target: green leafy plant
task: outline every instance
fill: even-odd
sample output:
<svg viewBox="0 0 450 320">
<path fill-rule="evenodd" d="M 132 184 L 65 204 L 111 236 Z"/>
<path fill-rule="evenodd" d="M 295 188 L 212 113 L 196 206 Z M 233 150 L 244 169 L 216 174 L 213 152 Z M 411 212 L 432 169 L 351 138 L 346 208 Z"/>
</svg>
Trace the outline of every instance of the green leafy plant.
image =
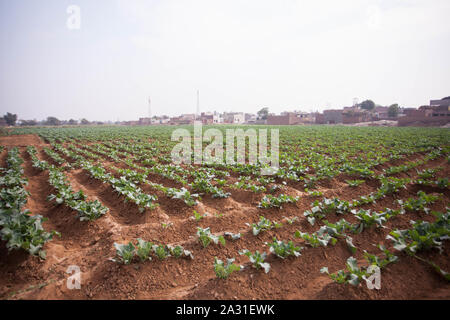
<svg viewBox="0 0 450 320">
<path fill-rule="evenodd" d="M 305 193 L 306 191 L 308 195 L 312 197 L 319 197 L 323 196 L 323 192 L 319 191 L 310 190 L 307 188 L 305 188 Z"/>
<path fill-rule="evenodd" d="M 198 226 L 197 231 L 197 235 L 199 240 L 203 247 L 205 247 L 205 248 L 212 242 L 216 244 L 221 243 L 224 247 L 226 244 L 225 237 L 221 236 L 216 236 L 212 234 L 209 227 L 204 229 Z"/>
<path fill-rule="evenodd" d="M 441 189 L 448 189 L 449 187 L 449 178 L 440 178 L 435 181 L 434 180 L 434 185 Z"/>
<path fill-rule="evenodd" d="M 198 222 L 204 218 L 205 217 L 207 217 L 207 214 L 206 213 L 202 215 L 203 214 L 198 213 L 195 209 L 193 212 L 193 218 Z"/>
<path fill-rule="evenodd" d="M 424 221 L 411 221 L 412 227 L 411 229 L 401 230 L 396 229 L 387 236 L 387 239 L 393 240 L 395 250 L 403 251 L 413 256 L 418 250 L 428 250 L 432 248 L 436 248 L 441 252 L 443 252 L 442 241 L 450 238 L 450 224 L 449 213 L 444 214 L 436 212 L 432 213 L 437 217 L 436 221 L 432 223 Z"/>
<path fill-rule="evenodd" d="M 355 216 L 360 222 L 359 226 L 358 227 L 358 233 L 362 232 L 364 228 L 368 228 L 376 224 L 380 227 L 384 227 L 383 225 L 387 220 L 386 215 L 388 214 L 385 212 L 378 213 L 376 212 L 371 212 L 371 210 L 367 210 L 362 209 L 358 210 L 352 210 L 352 212 Z"/>
<path fill-rule="evenodd" d="M 132 261 L 134 257 L 136 252 L 135 249 L 136 249 L 132 242 L 127 243 L 129 244 L 122 244 L 114 243 L 114 248 L 115 246 L 117 256 L 119 257 L 121 262 L 125 264 L 130 264 Z"/>
<path fill-rule="evenodd" d="M 172 222 L 168 222 L 166 223 L 162 222 L 161 225 L 163 229 L 165 229 L 169 228 L 173 226 L 173 223 Z"/>
<path fill-rule="evenodd" d="M 331 199 L 325 198 L 322 201 L 315 200 L 311 206 L 311 210 L 304 211 L 304 216 L 307 217 L 308 222 L 313 226 L 317 219 L 322 219 L 328 214 L 334 212 L 337 214 L 346 214 L 352 208 L 352 204 L 347 201 L 336 198 Z"/>
<path fill-rule="evenodd" d="M 289 256 L 293 256 L 297 257 L 301 255 L 300 253 L 303 248 L 295 246 L 292 241 L 286 242 L 282 241 L 278 241 L 274 236 L 272 243 L 267 243 L 267 244 L 270 248 L 270 252 L 283 259 L 287 258 Z"/>
<path fill-rule="evenodd" d="M 291 225 L 295 222 L 299 221 L 299 217 L 295 216 L 293 217 L 282 217 L 289 223 L 287 224 Z"/>
<path fill-rule="evenodd" d="M 290 203 L 294 203 L 298 201 L 300 197 L 293 197 L 288 195 L 282 194 L 277 197 L 270 195 L 265 195 L 257 207 L 262 208 L 279 208 L 281 209 L 283 204 Z"/>
<path fill-rule="evenodd" d="M 424 193 L 426 192 L 420 191 L 417 193 L 418 197 L 417 199 L 411 198 L 407 199 L 406 201 L 400 200 L 398 200 L 398 202 L 405 210 L 416 211 L 423 211 L 428 214 L 430 210 L 430 209 L 426 207 L 428 205 L 433 203 L 438 200 L 440 196 L 429 194 Z"/>
<path fill-rule="evenodd" d="M 380 269 L 385 268 L 388 264 L 399 261 L 397 256 L 396 256 L 392 253 L 383 245 L 378 244 L 380 245 L 376 246 L 384 253 L 385 257 L 386 258 L 380 258 L 379 256 L 371 254 L 364 250 L 364 255 L 366 259 L 369 263 L 371 265 L 375 265 L 379 267 Z"/>
<path fill-rule="evenodd" d="M 199 198 L 199 194 L 191 194 L 190 191 L 183 187 L 179 190 L 172 188 L 168 189 L 167 194 L 169 196 L 175 199 L 181 199 L 189 206 L 194 206 L 198 203 L 197 199 Z"/>
<path fill-rule="evenodd" d="M 337 242 L 337 239 L 331 236 L 327 233 L 322 231 L 324 230 L 320 228 L 319 232 L 318 232 L 312 234 L 304 233 L 300 231 L 297 230 L 295 233 L 295 237 L 304 239 L 311 247 L 327 246 L 330 241 L 333 245 Z"/>
<path fill-rule="evenodd" d="M 186 250 L 181 246 L 180 245 L 174 246 L 169 245 L 166 247 L 168 247 L 170 254 L 176 258 L 187 257 L 191 258 L 189 259 L 194 259 L 194 257 L 191 251 L 187 250 Z"/>
<path fill-rule="evenodd" d="M 352 254 L 355 254 L 357 250 L 356 246 L 353 244 L 353 240 L 352 237 L 348 236 L 346 236 L 345 240 L 348 248 Z"/>
<path fill-rule="evenodd" d="M 136 248 L 136 252 L 137 256 L 141 259 L 142 262 L 149 260 L 151 260 L 150 254 L 152 250 L 153 244 L 153 243 L 145 241 L 140 238 L 136 240 L 138 241 Z"/>
<path fill-rule="evenodd" d="M 227 264 L 226 264 L 221 260 L 216 258 L 215 256 L 214 265 L 214 270 L 217 277 L 223 279 L 227 279 L 234 271 L 238 271 L 242 269 L 242 266 L 239 266 L 233 263 L 236 259 L 227 259 Z"/>
<path fill-rule="evenodd" d="M 381 186 L 376 193 L 376 198 L 378 199 L 390 194 L 396 193 L 400 191 L 400 189 L 406 189 L 406 184 L 410 182 L 411 182 L 411 180 L 407 178 L 397 178 L 391 177 L 385 178 L 387 177 L 382 177 L 380 178 Z"/>
<path fill-rule="evenodd" d="M 266 274 L 270 271 L 270 264 L 263 261 L 266 259 L 267 255 L 265 252 L 261 253 L 257 251 L 253 253 L 246 249 L 242 250 L 244 251 L 239 252 L 240 255 L 245 255 L 248 257 L 254 268 L 259 269 L 263 268 Z"/>
<path fill-rule="evenodd" d="M 346 183 L 351 187 L 357 187 L 366 181 L 364 180 L 346 180 Z"/>
<path fill-rule="evenodd" d="M 253 235 L 256 236 L 262 231 L 269 230 L 273 228 L 279 228 L 283 225 L 281 223 L 273 222 L 266 218 L 262 216 L 260 216 L 260 220 L 256 225 L 255 223 L 251 224 Z M 249 224 L 246 225 L 250 226 Z"/>
<path fill-rule="evenodd" d="M 159 244 L 161 245 L 153 245 L 152 247 L 153 251 L 157 257 L 161 260 L 163 260 L 169 257 L 170 257 L 170 252 L 169 248 L 165 245 Z"/>
<path fill-rule="evenodd" d="M 21 212 L 14 209 L 7 209 L 9 210 L 0 209 L 0 231 L 1 239 L 6 242 L 6 246 L 9 251 L 14 250 L 22 249 L 26 250 L 29 254 L 38 256 L 42 259 L 46 259 L 46 253 L 43 249 L 44 244 L 52 239 L 55 234 L 59 236 L 61 234 L 55 231 L 50 232 L 46 232 L 41 223 L 47 220 L 39 215 L 31 215 L 30 211 Z"/>
<path fill-rule="evenodd" d="M 348 257 L 346 264 L 346 270 L 339 270 L 334 274 L 330 274 L 327 267 L 323 267 L 319 272 L 328 274 L 333 281 L 341 284 L 348 283 L 354 286 L 358 286 L 367 274 L 365 270 L 358 267 L 357 260 L 353 257 Z"/>
</svg>

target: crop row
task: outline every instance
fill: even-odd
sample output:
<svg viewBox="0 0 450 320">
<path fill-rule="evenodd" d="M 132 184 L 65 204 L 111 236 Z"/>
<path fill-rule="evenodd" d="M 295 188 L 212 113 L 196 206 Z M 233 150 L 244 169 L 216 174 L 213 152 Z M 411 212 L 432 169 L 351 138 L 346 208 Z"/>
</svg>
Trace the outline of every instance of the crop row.
<svg viewBox="0 0 450 320">
<path fill-rule="evenodd" d="M 87 197 L 82 190 L 75 192 L 69 182 L 63 171 L 63 168 L 59 168 L 49 164 L 48 162 L 39 160 L 36 148 L 28 145 L 27 150 L 32 160 L 33 167 L 43 170 L 48 170 L 49 174 L 49 183 L 57 192 L 56 194 L 52 194 L 47 197 L 47 200 L 52 201 L 54 200 L 58 205 L 64 204 L 77 212 L 80 219 L 80 221 L 90 221 L 95 220 L 107 213 L 109 209 L 103 205 L 97 200 L 91 201 L 87 201 Z"/>
<path fill-rule="evenodd" d="M 15 147 L 8 152 L 7 161 L 7 169 L 1 169 L 3 175 L 0 179 L 0 185 L 2 188 L 0 195 L 1 200 L 0 207 L 0 232 L 2 241 L 6 241 L 6 246 L 10 252 L 12 250 L 24 249 L 32 255 L 37 255 L 44 260 L 47 254 L 43 249 L 45 243 L 53 238 L 54 235 L 59 234 L 55 231 L 47 232 L 43 228 L 42 224 L 46 219 L 39 215 L 34 215 L 28 210 L 22 210 L 26 204 L 29 193 L 24 189 L 28 182 L 24 175 L 24 171 L 21 165 L 24 161 L 20 156 L 19 148 Z"/>
</svg>

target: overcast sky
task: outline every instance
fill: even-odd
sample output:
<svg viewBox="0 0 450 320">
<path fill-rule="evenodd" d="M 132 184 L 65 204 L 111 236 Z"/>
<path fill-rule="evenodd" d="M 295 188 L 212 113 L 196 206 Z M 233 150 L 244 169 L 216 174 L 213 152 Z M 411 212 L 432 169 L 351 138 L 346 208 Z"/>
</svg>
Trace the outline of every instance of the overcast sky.
<svg viewBox="0 0 450 320">
<path fill-rule="evenodd" d="M 354 99 L 371 99 L 382 105 L 398 103 L 402 106 L 420 106 L 450 94 L 450 0 L 169 0 L 0 0 L 0 113 L 16 112 L 20 119 L 42 119 L 48 116 L 55 116 L 61 119 L 130 120 L 148 115 L 147 97 L 151 96 L 153 115 L 191 113 L 196 110 L 196 90 L 200 90 L 200 111 L 237 111 L 254 112 L 266 106 L 276 113 L 286 110 L 314 111 L 351 105 Z M 69 4 L 81 8 L 80 29 L 71 30 L 67 26 Z"/>
</svg>

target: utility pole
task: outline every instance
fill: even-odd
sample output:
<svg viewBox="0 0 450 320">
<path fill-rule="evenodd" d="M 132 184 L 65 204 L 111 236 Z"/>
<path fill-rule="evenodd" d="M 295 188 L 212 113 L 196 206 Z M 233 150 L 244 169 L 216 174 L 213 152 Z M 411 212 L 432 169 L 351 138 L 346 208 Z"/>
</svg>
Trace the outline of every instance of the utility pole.
<svg viewBox="0 0 450 320">
<path fill-rule="evenodd" d="M 198 120 L 198 118 L 200 115 L 200 99 L 199 90 L 197 90 L 197 102 L 196 115 L 195 119 Z"/>
<path fill-rule="evenodd" d="M 150 125 L 152 124 L 152 120 L 151 105 L 151 97 L 149 97 L 148 100 L 148 105 L 149 103 L 148 110 L 150 121 Z"/>
</svg>

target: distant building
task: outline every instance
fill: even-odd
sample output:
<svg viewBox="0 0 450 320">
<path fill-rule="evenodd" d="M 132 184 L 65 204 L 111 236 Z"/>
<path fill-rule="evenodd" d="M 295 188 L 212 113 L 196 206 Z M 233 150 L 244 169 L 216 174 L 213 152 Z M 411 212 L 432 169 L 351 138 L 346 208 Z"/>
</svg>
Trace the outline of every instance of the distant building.
<svg viewBox="0 0 450 320">
<path fill-rule="evenodd" d="M 245 113 L 245 123 L 250 124 L 252 124 L 256 123 L 257 118 L 256 114 Z"/>
<path fill-rule="evenodd" d="M 405 116 L 398 118 L 398 126 L 439 126 L 444 125 L 450 122 L 450 102 L 449 104 L 450 97 L 439 100 L 430 100 L 430 106 L 422 106 L 417 109 L 412 109 L 404 110 Z"/>
<path fill-rule="evenodd" d="M 350 124 L 364 122 L 368 122 L 372 120 L 372 117 L 370 112 L 366 110 L 362 109 L 359 108 L 355 106 L 355 107 L 345 107 L 342 113 L 342 123 L 345 124 Z"/>
<path fill-rule="evenodd" d="M 373 117 L 377 120 L 389 119 L 392 117 L 389 117 L 389 107 L 386 107 L 378 106 L 372 111 Z"/>
<path fill-rule="evenodd" d="M 450 106 L 442 106 L 442 105 L 440 106 L 435 108 L 433 113 L 433 117 L 439 116 L 444 117 L 449 117 L 450 115 Z"/>
<path fill-rule="evenodd" d="M 151 118 L 147 117 L 145 118 L 140 118 L 139 120 L 139 124 L 142 125 L 150 125 L 151 123 Z"/>
<path fill-rule="evenodd" d="M 267 118 L 267 124 L 270 125 L 295 125 L 299 123 L 299 119 L 297 118 L 296 114 L 292 113 L 285 113 L 281 115 L 275 115 L 269 114 Z"/>
<path fill-rule="evenodd" d="M 158 122 L 159 120 L 159 124 L 168 124 L 170 120 L 170 118 L 169 117 L 164 115 L 164 116 L 159 117 L 157 120 Z"/>
<path fill-rule="evenodd" d="M 202 112 L 201 115 L 200 119 L 202 123 L 202 124 L 207 125 L 214 124 L 214 114 L 209 112 L 206 113 Z"/>
<path fill-rule="evenodd" d="M 178 125 L 193 124 L 196 118 L 196 115 L 194 114 L 184 114 L 178 117 L 171 117 L 168 123 L 174 125 Z"/>
<path fill-rule="evenodd" d="M 140 124 L 140 122 L 138 121 L 125 121 L 121 122 L 122 125 L 131 126 L 141 125 Z"/>
<path fill-rule="evenodd" d="M 400 112 L 399 116 L 409 116 L 413 113 L 415 113 L 413 112 L 418 110 L 415 108 L 407 107 L 409 108 L 404 108 L 400 109 Z"/>
<path fill-rule="evenodd" d="M 296 113 L 299 123 L 304 124 L 314 124 L 315 122 L 316 117 L 316 113 L 311 113 L 301 112 Z"/>
<path fill-rule="evenodd" d="M 308 113 L 299 111 L 284 111 L 279 115 L 269 114 L 267 118 L 267 125 L 289 125 L 310 124 L 314 124 L 316 120 L 316 114 L 312 113 Z"/>
<path fill-rule="evenodd" d="M 430 106 L 445 106 L 449 107 L 450 105 L 450 97 L 447 97 L 440 100 L 431 100 L 430 102 Z"/>
<path fill-rule="evenodd" d="M 0 119 L 0 127 L 8 126 L 7 122 L 6 121 L 2 116 Z"/>
<path fill-rule="evenodd" d="M 206 125 L 213 124 L 218 124 L 223 122 L 223 118 L 222 117 L 219 113 L 215 112 L 202 112 L 200 118 L 201 122 Z"/>
<path fill-rule="evenodd" d="M 223 120 L 224 118 L 224 123 L 231 124 L 241 124 L 245 123 L 245 116 L 243 112 L 238 113 L 232 112 L 234 113 L 224 113 Z"/>
<path fill-rule="evenodd" d="M 324 110 L 322 114 L 321 115 L 317 115 L 315 121 L 316 124 L 338 124 L 343 123 L 343 110 L 338 110 L 332 109 L 334 110 Z"/>
</svg>

